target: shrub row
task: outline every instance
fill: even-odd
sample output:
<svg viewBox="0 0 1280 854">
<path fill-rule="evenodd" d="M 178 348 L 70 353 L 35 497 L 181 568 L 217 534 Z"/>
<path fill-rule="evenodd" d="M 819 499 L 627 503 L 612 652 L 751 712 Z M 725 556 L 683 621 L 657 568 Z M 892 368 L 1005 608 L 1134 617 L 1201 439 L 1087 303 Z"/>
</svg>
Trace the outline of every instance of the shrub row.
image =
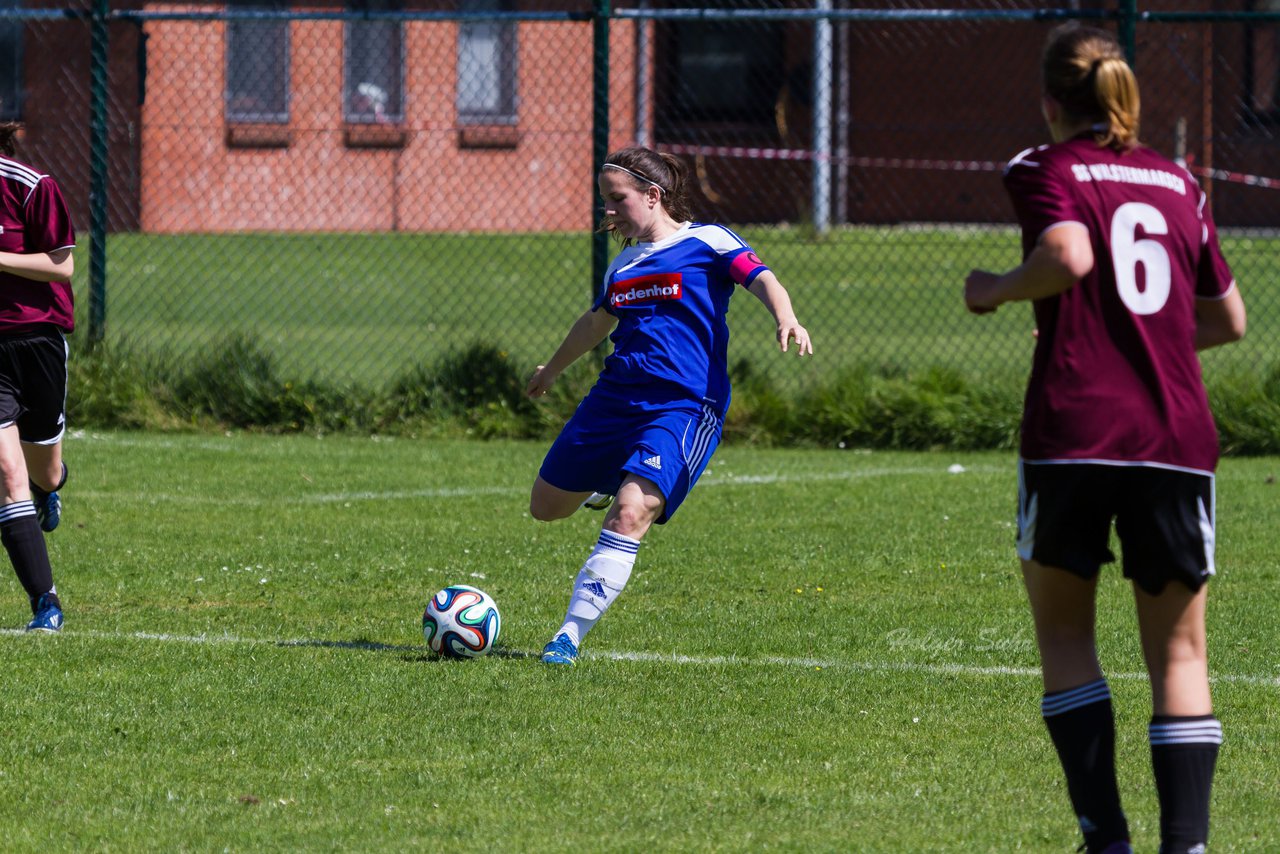
<svg viewBox="0 0 1280 854">
<path fill-rule="evenodd" d="M 68 416 L 76 427 L 169 430 L 247 429 L 268 432 L 347 432 L 541 439 L 552 438 L 594 381 L 601 362 L 594 356 L 578 361 L 538 405 L 523 396 L 530 365 L 521 365 L 493 345 L 477 343 L 444 357 L 437 364 L 412 366 L 381 390 L 283 378 L 274 358 L 253 340 L 238 336 L 194 358 L 177 362 L 134 354 L 126 344 L 101 344 L 72 352 Z M 725 429 L 726 440 L 761 444 L 884 449 L 1010 449 L 1016 446 L 1023 391 L 1021 378 L 975 381 L 958 371 L 940 366 L 917 370 L 870 365 L 846 371 L 809 387 L 784 392 L 774 381 L 742 362 L 733 366 L 734 400 Z M 1216 378 L 1209 390 L 1226 453 L 1280 454 L 1280 367 L 1263 374 L 1237 374 Z"/>
<path fill-rule="evenodd" d="M 576 365 L 548 396 L 549 406 L 536 406 L 523 395 L 527 372 L 496 347 L 479 343 L 448 355 L 435 365 L 413 365 L 382 390 L 283 376 L 276 359 L 253 340 L 239 335 L 193 357 L 177 360 L 137 354 L 126 344 L 103 342 L 71 352 L 67 419 L 77 427 L 165 430 L 243 429 L 277 433 L 363 432 L 476 436 L 482 438 L 537 438 L 557 429 L 589 386 L 599 366 Z"/>
</svg>

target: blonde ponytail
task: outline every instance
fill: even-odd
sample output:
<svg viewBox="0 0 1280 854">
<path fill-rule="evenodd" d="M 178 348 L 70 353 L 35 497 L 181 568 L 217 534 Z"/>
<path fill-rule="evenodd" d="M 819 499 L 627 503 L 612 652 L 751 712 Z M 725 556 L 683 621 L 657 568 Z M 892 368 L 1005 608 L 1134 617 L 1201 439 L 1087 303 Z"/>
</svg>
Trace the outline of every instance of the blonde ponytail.
<svg viewBox="0 0 1280 854">
<path fill-rule="evenodd" d="M 1116 148 L 1130 148 L 1138 143 L 1140 100 L 1137 82 L 1131 68 L 1122 58 L 1108 57 L 1098 61 L 1094 76 L 1095 98 L 1107 121 L 1107 130 L 1099 133 L 1097 138 L 1100 145 Z"/>
<path fill-rule="evenodd" d="M 1095 137 L 1100 145 L 1121 150 L 1138 144 L 1140 101 L 1137 81 L 1114 36 L 1105 31 L 1072 23 L 1055 28 L 1051 33 L 1044 52 L 1042 71 L 1045 92 L 1057 101 L 1070 116 L 1095 124 Z"/>
</svg>

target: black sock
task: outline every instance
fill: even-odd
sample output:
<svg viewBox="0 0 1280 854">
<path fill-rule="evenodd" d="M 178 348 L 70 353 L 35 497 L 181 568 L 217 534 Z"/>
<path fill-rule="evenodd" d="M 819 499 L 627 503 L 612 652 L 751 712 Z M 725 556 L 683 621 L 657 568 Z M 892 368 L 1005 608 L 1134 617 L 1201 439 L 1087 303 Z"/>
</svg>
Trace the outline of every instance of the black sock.
<svg viewBox="0 0 1280 854">
<path fill-rule="evenodd" d="M 1042 700 L 1042 713 L 1067 778 L 1068 791 L 1089 851 L 1100 851 L 1110 843 L 1129 840 L 1127 822 L 1121 807 L 1115 772 L 1115 728 L 1110 693 L 1105 678 L 1067 690 L 1046 693 Z"/>
<path fill-rule="evenodd" d="M 1208 843 L 1210 791 L 1222 734 L 1220 722 L 1211 714 L 1200 716 L 1153 716 L 1149 728 L 1152 760 L 1161 813 L 1161 854 L 1184 854 Z"/>
<path fill-rule="evenodd" d="M 33 603 L 42 595 L 53 590 L 52 571 L 43 534 L 39 527 L 33 503 L 29 500 L 17 502 L 0 507 L 0 540 L 8 553 L 17 576 Z"/>
</svg>

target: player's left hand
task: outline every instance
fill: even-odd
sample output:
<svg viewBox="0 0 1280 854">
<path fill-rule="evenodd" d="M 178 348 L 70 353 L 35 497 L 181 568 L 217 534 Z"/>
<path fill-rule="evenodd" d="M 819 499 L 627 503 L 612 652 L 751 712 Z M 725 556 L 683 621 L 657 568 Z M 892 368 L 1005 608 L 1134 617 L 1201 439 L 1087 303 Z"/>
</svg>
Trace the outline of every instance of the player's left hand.
<svg viewBox="0 0 1280 854">
<path fill-rule="evenodd" d="M 780 348 L 784 353 L 788 351 L 790 342 L 794 341 L 796 345 L 796 352 L 798 356 L 811 355 L 813 351 L 811 340 L 808 331 L 793 318 L 787 321 L 778 322 L 777 335 Z"/>
</svg>

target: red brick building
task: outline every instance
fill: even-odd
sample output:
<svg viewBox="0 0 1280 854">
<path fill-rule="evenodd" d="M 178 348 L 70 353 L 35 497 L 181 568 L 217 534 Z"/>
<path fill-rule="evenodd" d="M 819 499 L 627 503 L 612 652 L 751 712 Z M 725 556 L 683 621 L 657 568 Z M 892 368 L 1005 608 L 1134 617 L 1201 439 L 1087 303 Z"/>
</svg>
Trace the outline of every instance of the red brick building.
<svg viewBox="0 0 1280 854">
<path fill-rule="evenodd" d="M 363 24 L 310 20 L 268 23 L 284 32 L 266 38 L 265 47 L 287 47 L 285 86 L 277 104 L 246 103 L 255 88 L 270 96 L 270 86 L 251 79 L 236 82 L 225 55 L 247 28 L 233 23 L 156 22 L 148 24 L 148 96 L 141 112 L 140 228 L 149 231 L 295 230 L 378 231 L 568 230 L 586 228 L 591 213 L 582 188 L 590 179 L 591 127 L 591 25 L 572 22 L 478 24 L 488 66 L 470 73 L 464 66 L 468 24 L 453 22 L 374 23 L 374 49 L 400 52 L 395 60 L 362 72 L 353 71 L 353 31 Z M 624 97 L 614 101 L 614 138 L 621 144 L 634 134 L 627 120 L 634 112 Z M 623 79 L 632 72 L 624 47 L 631 27 L 620 24 L 611 35 L 619 57 L 612 70 Z M 465 101 L 468 72 L 491 90 Z M 263 49 L 262 37 L 251 33 L 249 49 Z"/>
<path fill-rule="evenodd" d="M 110 26 L 109 228 L 158 232 L 580 230 L 591 226 L 592 26 L 589 20 L 496 20 L 479 17 L 491 9 L 540 14 L 547 4 L 494 1 L 402 6 L 376 0 L 354 7 L 371 15 L 359 21 L 317 19 L 335 6 L 288 6 L 260 0 L 229 4 L 148 3 L 133 8 L 147 14 L 289 9 L 297 18 L 114 21 Z M 1008 221 L 1010 215 L 994 170 L 1019 149 L 1045 140 L 1038 110 L 1037 59 L 1049 22 L 976 21 L 852 21 L 833 25 L 829 68 L 833 222 Z M 610 23 L 610 147 L 640 142 L 686 152 L 695 178 L 700 214 L 731 222 L 804 222 L 812 216 L 815 27 L 811 22 L 638 21 L 623 17 Z M 1277 177 L 1280 31 L 1276 24 L 1143 24 L 1138 28 L 1137 63 L 1144 96 L 1143 138 L 1163 151 L 1185 156 L 1193 168 Z M 6 32 L 20 43 L 15 63 L 0 72 L 0 105 L 28 125 L 23 155 L 59 176 L 82 224 L 88 211 L 90 41 L 84 21 L 29 22 Z M 1212 183 L 1217 216 L 1223 224 L 1280 225 L 1280 194 L 1225 179 Z M 1177 4 L 1224 11 L 1270 8 L 1271 0 Z M 395 8 L 419 17 L 401 21 L 377 15 Z M 1111 9 L 1112 3 L 1084 1 L 1078 7 Z M 859 6 L 901 7 L 883 0 Z M 744 157 L 735 147 L 761 149 Z"/>
</svg>

